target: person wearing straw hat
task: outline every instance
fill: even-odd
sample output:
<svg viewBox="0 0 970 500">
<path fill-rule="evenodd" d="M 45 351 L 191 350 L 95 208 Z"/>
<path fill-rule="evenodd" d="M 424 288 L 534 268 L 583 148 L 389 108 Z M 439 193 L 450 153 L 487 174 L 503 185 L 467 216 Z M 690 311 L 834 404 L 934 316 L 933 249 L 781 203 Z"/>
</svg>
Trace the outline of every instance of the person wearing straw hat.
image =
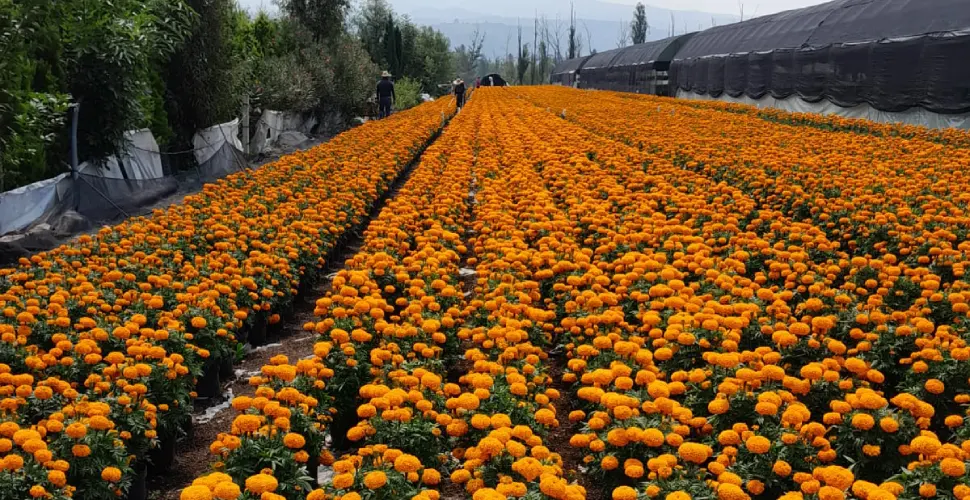
<svg viewBox="0 0 970 500">
<path fill-rule="evenodd" d="M 465 100 L 466 88 L 464 81 L 459 77 L 457 77 L 454 83 L 454 91 L 456 99 L 456 106 L 459 110 L 463 108 Z"/>
<path fill-rule="evenodd" d="M 379 108 L 379 118 L 382 119 L 390 116 L 393 103 L 396 99 L 394 83 L 390 81 L 391 75 L 388 71 L 384 70 L 382 73 L 380 82 L 377 85 L 377 93 Z"/>
</svg>

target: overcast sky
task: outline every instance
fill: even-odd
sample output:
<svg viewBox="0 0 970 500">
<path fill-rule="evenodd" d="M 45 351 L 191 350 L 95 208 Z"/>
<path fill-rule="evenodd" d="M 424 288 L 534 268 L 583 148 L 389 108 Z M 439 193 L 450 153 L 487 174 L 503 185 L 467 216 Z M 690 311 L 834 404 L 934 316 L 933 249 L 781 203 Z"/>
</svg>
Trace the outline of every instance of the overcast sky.
<svg viewBox="0 0 970 500">
<path fill-rule="evenodd" d="M 681 10 L 694 10 L 706 12 L 739 15 L 739 0 L 649 0 L 643 3 L 657 7 Z M 744 13 L 746 18 L 758 15 L 763 15 L 822 3 L 826 0 L 741 0 L 744 5 Z M 246 8 L 255 11 L 261 7 L 267 10 L 276 11 L 272 0 L 237 0 Z M 461 6 L 470 10 L 480 9 L 484 4 L 478 2 L 447 0 L 442 0 L 440 4 L 453 7 Z M 638 0 L 605 0 L 615 3 L 635 5 Z M 389 0 L 392 5 L 406 3 L 401 0 Z M 522 5 L 531 3 L 535 0 L 521 0 Z"/>
<path fill-rule="evenodd" d="M 733 14 L 738 15 L 740 11 L 738 0 L 648 0 L 643 3 L 657 7 L 680 10 L 694 10 L 715 13 Z M 823 3 L 828 0 L 743 0 L 745 16 L 746 18 L 753 15 L 763 15 Z M 638 0 L 607 0 L 616 3 L 635 5 Z"/>
</svg>

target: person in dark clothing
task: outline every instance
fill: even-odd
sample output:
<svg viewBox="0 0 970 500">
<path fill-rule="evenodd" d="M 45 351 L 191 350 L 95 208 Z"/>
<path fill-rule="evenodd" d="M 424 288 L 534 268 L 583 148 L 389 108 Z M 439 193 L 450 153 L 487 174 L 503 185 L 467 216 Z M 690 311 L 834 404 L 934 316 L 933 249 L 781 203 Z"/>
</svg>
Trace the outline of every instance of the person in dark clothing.
<svg viewBox="0 0 970 500">
<path fill-rule="evenodd" d="M 390 116 L 393 103 L 396 101 L 395 87 L 393 82 L 389 81 L 391 76 L 389 72 L 383 71 L 381 80 L 377 85 L 377 93 L 379 108 L 379 118 L 382 119 Z"/>
<path fill-rule="evenodd" d="M 477 77 L 476 80 L 475 84 L 475 88 L 478 89 L 481 87 L 481 77 Z"/>
<path fill-rule="evenodd" d="M 455 95 L 457 103 L 457 108 L 460 109 L 464 106 L 466 90 L 465 84 L 461 78 L 458 78 L 455 83 Z"/>
</svg>

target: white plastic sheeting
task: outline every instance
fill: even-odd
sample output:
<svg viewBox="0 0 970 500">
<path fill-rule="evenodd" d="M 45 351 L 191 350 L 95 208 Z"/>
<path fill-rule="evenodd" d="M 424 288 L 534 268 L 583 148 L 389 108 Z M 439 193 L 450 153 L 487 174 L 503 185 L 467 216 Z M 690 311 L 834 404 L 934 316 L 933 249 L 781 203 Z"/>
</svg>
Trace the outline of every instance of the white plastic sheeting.
<svg viewBox="0 0 970 500">
<path fill-rule="evenodd" d="M 41 181 L 0 194 L 0 235 L 25 229 L 56 207 L 64 200 L 73 184 L 71 173 L 65 173 L 53 178 Z M 162 165 L 158 145 L 149 129 L 125 132 L 124 150 L 120 153 L 121 162 L 114 156 L 109 157 L 101 168 L 89 162 L 82 163 L 77 169 L 82 174 L 112 179 L 125 179 L 140 180 L 155 179 L 163 177 Z"/>
<path fill-rule="evenodd" d="M 293 131 L 308 135 L 318 123 L 317 117 L 313 116 L 307 117 L 300 113 L 284 112 L 269 110 L 264 110 L 262 115 L 256 125 L 256 130 L 250 146 L 252 154 L 259 154 L 277 145 L 280 139 L 280 135 L 285 132 Z"/>
<path fill-rule="evenodd" d="M 70 187 L 70 174 L 66 173 L 53 178 L 41 181 L 6 192 L 0 194 L 0 235 L 24 229 L 40 218 L 49 210 L 56 206 L 63 198 L 66 192 Z"/>
<path fill-rule="evenodd" d="M 219 178 L 239 170 L 238 163 L 242 153 L 242 145 L 239 139 L 239 118 L 235 120 L 201 130 L 193 138 L 193 146 L 195 150 L 195 157 L 205 178 L 210 179 Z"/>
<path fill-rule="evenodd" d="M 198 131 L 193 138 L 193 146 L 195 150 L 195 157 L 198 164 L 203 165 L 211 159 L 227 144 L 240 151 L 242 150 L 242 146 L 241 142 L 238 138 L 239 126 L 239 119 L 234 120 Z"/>
<path fill-rule="evenodd" d="M 149 129 L 125 132 L 125 144 L 124 149 L 121 153 L 121 162 L 114 156 L 110 156 L 100 168 L 89 162 L 85 162 L 79 165 L 79 172 L 88 175 L 98 176 L 111 179 L 147 180 L 160 178 L 164 176 L 159 147 L 153 135 Z"/>
<path fill-rule="evenodd" d="M 841 107 L 826 100 L 814 103 L 808 102 L 795 95 L 782 99 L 777 99 L 769 95 L 757 100 L 744 96 L 735 98 L 725 94 L 713 99 L 708 95 L 701 95 L 688 91 L 678 90 L 677 98 L 711 101 L 719 101 L 752 105 L 761 108 L 769 107 L 797 113 L 814 113 L 862 119 L 883 123 L 899 123 L 937 129 L 952 128 L 970 130 L 970 114 L 945 115 L 931 112 L 921 108 L 914 108 L 901 112 L 887 112 L 876 109 L 867 104 L 850 107 Z"/>
<path fill-rule="evenodd" d="M 178 186 L 174 177 L 165 177 L 158 145 L 149 129 L 126 132 L 124 149 L 120 154 L 121 160 L 113 156 L 108 158 L 100 168 L 91 162 L 85 162 L 78 166 L 79 173 L 87 176 L 87 183 L 81 182 L 80 187 L 92 183 L 109 196 L 120 197 L 136 205 L 144 202 L 137 195 L 149 196 Z M 75 187 L 71 172 L 0 194 L 0 235 L 24 230 L 64 203 Z M 213 180 L 239 170 L 242 146 L 238 137 L 239 119 L 199 131 L 193 139 L 194 155 L 203 173 L 203 181 Z M 82 197 L 81 204 L 100 202 L 100 197 Z M 123 193 L 111 192 L 121 186 L 128 190 Z M 77 208 L 86 216 L 92 216 L 82 207 Z M 125 204 L 117 198 L 116 203 Z"/>
</svg>

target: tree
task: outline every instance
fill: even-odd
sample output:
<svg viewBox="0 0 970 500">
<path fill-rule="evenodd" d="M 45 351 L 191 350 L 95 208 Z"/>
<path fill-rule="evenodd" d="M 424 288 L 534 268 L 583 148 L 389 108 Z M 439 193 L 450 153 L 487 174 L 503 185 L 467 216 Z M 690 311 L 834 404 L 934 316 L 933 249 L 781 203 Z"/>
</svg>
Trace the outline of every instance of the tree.
<svg viewBox="0 0 970 500">
<path fill-rule="evenodd" d="M 407 16 L 403 16 L 398 22 L 398 27 L 401 33 L 400 54 L 401 54 L 400 67 L 401 75 L 408 77 L 414 80 L 420 80 L 423 69 L 423 57 L 417 52 L 417 39 L 419 35 L 419 28 L 413 24 Z"/>
<path fill-rule="evenodd" d="M 530 83 L 534 85 L 536 84 L 536 77 L 537 63 L 536 59 L 538 50 L 532 50 L 532 68 L 531 81 Z M 533 47 L 536 48 L 538 47 L 538 16 L 534 20 L 534 26 L 533 35 L 534 33 Z"/>
<path fill-rule="evenodd" d="M 349 6 L 349 0 L 278 0 L 281 11 L 297 19 L 309 29 L 317 41 L 339 37 L 344 33 L 344 19 Z"/>
<path fill-rule="evenodd" d="M 528 44 L 522 45 L 522 30 L 521 25 L 518 28 L 518 56 L 516 64 L 516 69 L 517 81 L 519 85 L 523 85 L 525 75 L 529 67 L 529 53 L 530 49 Z"/>
<path fill-rule="evenodd" d="M 482 51 L 486 33 L 480 32 L 477 27 L 473 33 L 471 42 L 469 46 L 459 45 L 455 50 L 454 56 L 455 60 L 454 66 L 462 78 L 470 81 L 474 79 L 479 70 L 479 66 L 483 61 L 483 56 Z"/>
<path fill-rule="evenodd" d="M 120 149 L 126 131 L 147 126 L 153 121 L 153 111 L 160 109 L 165 87 L 157 76 L 157 71 L 182 45 L 191 32 L 196 16 L 185 2 L 124 0 L 110 3 L 96 0 L 73 0 L 66 2 L 51 2 L 51 12 L 51 19 L 64 24 L 59 31 L 63 50 L 59 66 L 63 76 L 62 88 L 81 104 L 79 119 L 79 152 L 81 157 L 99 162 Z M 163 116 L 158 121 L 168 121 Z"/>
<path fill-rule="evenodd" d="M 231 119 L 238 109 L 239 95 L 238 81 L 234 81 L 233 30 L 237 6 L 233 0 L 188 0 L 189 5 L 200 17 L 190 38 L 180 52 L 169 61 L 166 70 L 166 84 L 168 91 L 166 108 L 179 142 L 183 145 L 188 144 L 197 130 Z"/>
<path fill-rule="evenodd" d="M 540 40 L 537 51 L 538 52 L 539 66 L 539 76 L 542 83 L 546 83 L 548 75 L 547 72 L 549 69 L 550 55 L 545 40 Z"/>
<path fill-rule="evenodd" d="M 543 37 L 544 42 L 551 52 L 551 56 L 555 63 L 563 61 L 562 42 L 562 35 L 564 30 L 564 26 L 562 21 L 557 14 L 555 21 L 551 24 L 544 16 L 541 21 Z"/>
<path fill-rule="evenodd" d="M 575 12 L 571 5 L 570 22 L 568 34 L 568 59 L 573 59 L 579 56 L 581 49 L 580 42 L 578 38 L 579 35 L 577 31 Z"/>
<path fill-rule="evenodd" d="M 625 21 L 621 20 L 619 24 L 619 30 L 616 43 L 617 48 L 621 48 L 625 47 L 630 39 L 629 29 L 630 27 Z"/>
<path fill-rule="evenodd" d="M 633 21 L 631 23 L 631 36 L 633 44 L 640 44 L 645 43 L 649 30 L 648 20 L 646 14 L 645 7 L 642 3 L 638 3 L 635 8 Z"/>
<path fill-rule="evenodd" d="M 384 40 L 387 19 L 394 14 L 386 0 L 366 0 L 353 17 L 351 24 L 365 49 L 371 57 L 372 61 L 379 65 L 386 65 Z"/>
<path fill-rule="evenodd" d="M 415 45 L 416 59 L 421 61 L 421 70 L 418 78 L 425 92 L 432 94 L 436 93 L 437 84 L 447 82 L 455 75 L 454 62 L 450 49 L 450 43 L 447 37 L 440 32 L 429 27 L 423 27 L 418 33 Z"/>
<path fill-rule="evenodd" d="M 388 16 L 385 25 L 385 31 L 383 36 L 384 54 L 384 60 L 386 63 L 386 69 L 391 72 L 393 76 L 398 77 L 403 76 L 403 36 L 401 30 L 396 24 L 392 16 Z"/>
</svg>

